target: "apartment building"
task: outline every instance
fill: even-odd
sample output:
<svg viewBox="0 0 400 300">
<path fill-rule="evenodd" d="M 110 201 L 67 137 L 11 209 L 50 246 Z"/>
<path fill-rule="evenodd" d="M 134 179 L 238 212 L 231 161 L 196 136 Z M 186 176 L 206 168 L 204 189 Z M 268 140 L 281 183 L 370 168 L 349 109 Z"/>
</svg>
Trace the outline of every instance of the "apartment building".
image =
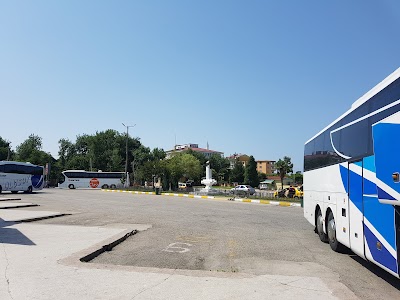
<svg viewBox="0 0 400 300">
<path fill-rule="evenodd" d="M 275 168 L 276 161 L 266 160 L 258 160 L 256 161 L 257 165 L 257 171 L 260 173 L 268 174 L 272 174 L 276 173 L 276 166 Z"/>
</svg>

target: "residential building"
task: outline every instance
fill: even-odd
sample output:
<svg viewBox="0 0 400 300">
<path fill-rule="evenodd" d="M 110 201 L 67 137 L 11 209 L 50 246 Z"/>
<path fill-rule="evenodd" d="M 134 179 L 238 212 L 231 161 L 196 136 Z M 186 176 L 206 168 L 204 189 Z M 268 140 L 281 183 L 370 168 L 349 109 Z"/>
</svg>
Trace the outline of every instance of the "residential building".
<svg viewBox="0 0 400 300">
<path fill-rule="evenodd" d="M 243 167 L 246 167 L 249 161 L 249 156 L 245 154 L 238 154 L 236 153 L 228 157 L 228 159 L 230 163 L 230 169 L 233 169 L 237 161 L 241 163 L 242 163 Z"/>
<path fill-rule="evenodd" d="M 266 160 L 258 160 L 256 161 L 257 165 L 257 170 L 259 173 L 270 174 L 274 174 L 276 173 L 276 169 L 275 165 L 276 161 Z"/>
<path fill-rule="evenodd" d="M 189 143 L 189 144 L 176 145 L 175 144 L 174 149 L 166 151 L 166 158 L 169 158 L 178 153 L 185 152 L 183 151 L 188 151 L 189 149 L 195 152 L 201 153 L 207 158 L 211 157 L 211 155 L 216 154 L 221 155 L 219 156 L 223 157 L 223 152 L 208 149 L 208 145 L 207 144 L 207 149 L 201 148 L 199 148 L 198 144 Z"/>
</svg>

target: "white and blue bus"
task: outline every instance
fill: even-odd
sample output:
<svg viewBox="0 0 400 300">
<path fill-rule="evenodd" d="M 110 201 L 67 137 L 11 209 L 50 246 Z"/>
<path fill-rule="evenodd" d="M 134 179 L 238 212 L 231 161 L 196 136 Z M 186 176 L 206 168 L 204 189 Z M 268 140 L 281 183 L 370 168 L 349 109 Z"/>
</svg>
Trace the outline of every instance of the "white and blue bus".
<svg viewBox="0 0 400 300">
<path fill-rule="evenodd" d="M 0 193 L 4 191 L 11 191 L 12 193 L 16 193 L 19 191 L 23 191 L 28 193 L 32 193 L 34 191 L 43 189 L 44 179 L 44 168 L 30 163 L 17 162 L 13 161 L 0 161 Z"/>
<path fill-rule="evenodd" d="M 123 187 L 126 177 L 124 172 L 101 172 L 103 171 L 94 172 L 82 170 L 67 170 L 62 172 L 63 177 L 58 184 L 58 188 L 67 188 L 71 189 L 82 188 L 90 188 L 94 189 L 99 188 L 106 189 L 110 188 L 114 189 Z"/>
<path fill-rule="evenodd" d="M 361 257 L 379 266 L 399 278 L 400 268 L 400 132 L 400 68 L 393 73 L 355 102 L 350 109 L 305 143 L 304 162 L 304 216 L 313 225 L 322 242 L 328 242 L 334 251 L 340 252 L 348 248 Z"/>
</svg>

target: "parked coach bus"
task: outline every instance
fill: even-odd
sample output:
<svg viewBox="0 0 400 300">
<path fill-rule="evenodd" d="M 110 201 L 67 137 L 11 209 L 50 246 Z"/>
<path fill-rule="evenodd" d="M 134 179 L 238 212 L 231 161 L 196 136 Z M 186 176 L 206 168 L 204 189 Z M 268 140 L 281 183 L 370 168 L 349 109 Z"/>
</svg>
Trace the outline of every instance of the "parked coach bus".
<svg viewBox="0 0 400 300">
<path fill-rule="evenodd" d="M 400 161 L 399 157 L 400 139 L 400 68 L 393 73 L 355 102 L 350 109 L 305 143 L 304 164 L 304 216 L 313 225 L 322 242 L 328 242 L 333 250 L 340 252 L 348 248 L 361 257 L 379 266 L 399 278 L 400 246 Z"/>
<path fill-rule="evenodd" d="M 67 188 L 71 189 L 80 188 L 113 188 L 122 187 L 123 185 L 124 172 L 92 172 L 81 170 L 67 170 L 62 172 L 63 178 L 58 185 L 59 188 Z"/>
<path fill-rule="evenodd" d="M 44 179 L 44 168 L 30 163 L 17 162 L 11 161 L 0 161 L 0 193 L 3 191 L 10 191 L 13 193 L 18 193 L 19 191 L 23 191 L 27 193 L 31 193 L 34 191 L 43 189 Z"/>
</svg>

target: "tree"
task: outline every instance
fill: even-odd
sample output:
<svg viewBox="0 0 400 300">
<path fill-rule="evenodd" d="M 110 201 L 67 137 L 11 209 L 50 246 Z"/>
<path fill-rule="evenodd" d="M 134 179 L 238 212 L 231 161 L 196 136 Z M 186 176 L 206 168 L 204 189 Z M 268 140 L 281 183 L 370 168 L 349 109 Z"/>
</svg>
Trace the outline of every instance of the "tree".
<svg viewBox="0 0 400 300">
<path fill-rule="evenodd" d="M 246 166 L 244 174 L 244 183 L 249 185 L 253 187 L 257 187 L 259 185 L 259 181 L 257 169 L 257 164 L 253 156 L 250 156 L 249 159 L 248 163 Z"/>
<path fill-rule="evenodd" d="M 28 162 L 34 164 L 43 166 L 47 163 L 50 163 L 56 160 L 50 155 L 52 154 L 42 151 L 42 138 L 36 135 L 32 134 L 26 140 L 16 147 L 16 153 L 15 157 L 17 161 Z"/>
<path fill-rule="evenodd" d="M 229 160 L 225 158 L 218 154 L 212 154 L 209 159 L 211 169 L 212 169 L 213 174 L 213 178 L 217 179 L 217 181 L 226 181 L 230 178 L 229 177 L 230 168 L 229 170 L 230 165 Z M 205 167 L 204 165 L 203 169 L 204 171 Z"/>
<path fill-rule="evenodd" d="M 172 188 L 176 188 L 178 186 L 178 182 L 181 180 L 193 179 L 194 181 L 198 181 L 201 177 L 202 171 L 202 167 L 198 159 L 192 155 L 186 152 L 182 152 L 175 155 L 170 159 L 166 161 L 167 163 L 167 167 L 170 183 Z"/>
<path fill-rule="evenodd" d="M 258 176 L 259 182 L 260 182 L 266 179 L 267 178 L 267 174 L 260 172 L 258 172 Z"/>
<path fill-rule="evenodd" d="M 0 161 L 3 160 L 10 160 L 14 154 L 10 147 L 10 142 L 9 142 L 1 137 L 0 138 Z"/>
<path fill-rule="evenodd" d="M 282 189 L 283 189 L 283 180 L 286 175 L 286 174 L 294 172 L 293 171 L 293 165 L 290 157 L 284 156 L 283 160 L 281 159 L 280 158 L 276 164 L 276 168 L 279 176 L 280 176 Z"/>
<path fill-rule="evenodd" d="M 244 169 L 243 165 L 240 161 L 236 161 L 234 167 L 231 172 L 230 177 L 230 182 L 235 182 L 242 183 L 244 180 Z"/>
<path fill-rule="evenodd" d="M 294 174 L 292 174 L 292 178 L 295 184 L 303 184 L 303 176 L 299 170 L 298 172 L 297 172 Z"/>
</svg>

